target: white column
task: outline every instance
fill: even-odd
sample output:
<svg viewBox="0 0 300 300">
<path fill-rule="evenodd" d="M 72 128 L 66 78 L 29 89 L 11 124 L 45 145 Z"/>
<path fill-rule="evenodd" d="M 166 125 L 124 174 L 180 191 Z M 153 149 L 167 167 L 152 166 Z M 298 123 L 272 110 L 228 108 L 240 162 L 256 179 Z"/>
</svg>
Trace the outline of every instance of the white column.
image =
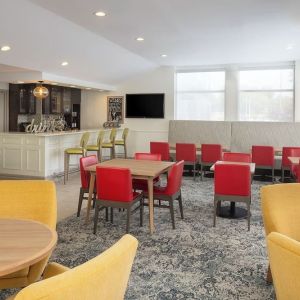
<svg viewBox="0 0 300 300">
<path fill-rule="evenodd" d="M 226 68 L 226 72 L 225 91 L 225 121 L 236 121 L 238 120 L 238 116 L 239 94 L 239 82 L 238 71 L 237 67 L 233 66 L 229 66 L 231 67 Z"/>
</svg>

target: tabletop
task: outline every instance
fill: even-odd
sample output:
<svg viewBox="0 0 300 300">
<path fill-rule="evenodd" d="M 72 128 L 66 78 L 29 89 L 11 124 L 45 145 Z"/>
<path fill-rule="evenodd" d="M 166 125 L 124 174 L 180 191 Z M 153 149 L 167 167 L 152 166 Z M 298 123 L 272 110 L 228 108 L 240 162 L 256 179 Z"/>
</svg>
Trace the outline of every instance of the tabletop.
<svg viewBox="0 0 300 300">
<path fill-rule="evenodd" d="M 86 171 L 95 172 L 97 167 L 122 167 L 130 169 L 132 176 L 136 176 L 155 177 L 168 170 L 171 166 L 175 164 L 174 162 L 158 161 L 143 160 L 127 159 L 113 159 L 94 165 L 85 168 Z"/>
<path fill-rule="evenodd" d="M 4 276 L 32 265 L 38 262 L 49 255 L 54 248 L 57 242 L 57 235 L 56 231 L 41 223 L 30 220 L 8 219 L 0 219 L 0 276 Z"/>
<path fill-rule="evenodd" d="M 230 164 L 245 165 L 249 165 L 250 167 L 250 171 L 253 175 L 255 172 L 255 163 L 238 162 L 225 161 L 218 161 L 209 169 L 214 172 L 215 164 Z"/>
<path fill-rule="evenodd" d="M 288 157 L 289 161 L 293 164 L 299 164 L 300 160 L 300 157 Z"/>
</svg>

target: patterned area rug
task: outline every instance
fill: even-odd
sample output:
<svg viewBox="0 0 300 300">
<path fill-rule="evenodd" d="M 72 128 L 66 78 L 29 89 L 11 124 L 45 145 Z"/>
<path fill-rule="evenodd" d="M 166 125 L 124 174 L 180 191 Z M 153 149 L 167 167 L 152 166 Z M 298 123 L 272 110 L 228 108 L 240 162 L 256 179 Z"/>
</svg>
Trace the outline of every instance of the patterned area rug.
<svg viewBox="0 0 300 300">
<path fill-rule="evenodd" d="M 259 189 L 264 183 L 254 182 L 252 188 L 253 198 L 251 208 L 251 231 L 247 231 L 246 220 L 233 220 L 218 218 L 216 228 L 212 227 L 213 215 L 213 179 L 205 178 L 203 182 L 186 177 L 183 183 L 183 199 L 185 219 L 181 220 L 177 203 L 175 213 L 176 229 L 172 231 L 169 209 L 155 209 L 155 220 L 156 230 L 153 236 L 149 236 L 148 225 L 148 212 L 145 208 L 145 223 L 143 227 L 139 227 L 139 212 L 135 213 L 131 225 L 131 232 L 139 241 L 138 253 L 135 260 L 127 292 L 126 299 L 237 299 L 275 299 L 273 287 L 265 283 L 265 276 L 267 268 L 267 261 L 263 228 L 260 207 Z M 119 239 L 125 232 L 126 217 L 125 212 L 116 212 L 114 218 L 114 225 L 103 221 L 104 213 L 100 213 L 97 236 L 92 233 L 92 225 L 84 225 L 85 210 L 80 217 L 72 216 L 58 224 L 59 241 L 51 260 L 73 267 L 82 263 L 94 257 L 106 249 Z M 0 299 L 5 299 L 9 292 L 1 291 Z"/>
</svg>

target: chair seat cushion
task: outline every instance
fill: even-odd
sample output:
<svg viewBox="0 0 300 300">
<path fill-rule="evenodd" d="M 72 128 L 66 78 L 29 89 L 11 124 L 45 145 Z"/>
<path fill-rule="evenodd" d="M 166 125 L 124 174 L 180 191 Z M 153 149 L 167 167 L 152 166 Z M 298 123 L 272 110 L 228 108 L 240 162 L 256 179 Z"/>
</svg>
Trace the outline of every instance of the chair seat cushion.
<svg viewBox="0 0 300 300">
<path fill-rule="evenodd" d="M 81 154 L 83 153 L 83 149 L 81 148 L 69 148 L 65 149 L 65 152 L 69 154 Z"/>
<path fill-rule="evenodd" d="M 103 143 L 102 146 L 102 148 L 112 148 L 113 146 L 113 144 L 111 143 Z"/>
<path fill-rule="evenodd" d="M 124 145 L 125 144 L 123 140 L 116 140 L 115 143 L 115 145 Z"/>
<path fill-rule="evenodd" d="M 88 151 L 98 151 L 99 149 L 100 148 L 96 145 L 88 145 L 87 148 Z"/>
</svg>

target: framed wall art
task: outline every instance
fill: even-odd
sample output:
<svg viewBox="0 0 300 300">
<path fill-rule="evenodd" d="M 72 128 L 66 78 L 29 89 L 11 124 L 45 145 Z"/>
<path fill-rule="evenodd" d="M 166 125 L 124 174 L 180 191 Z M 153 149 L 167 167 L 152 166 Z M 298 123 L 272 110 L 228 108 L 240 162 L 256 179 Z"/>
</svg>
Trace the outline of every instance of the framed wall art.
<svg viewBox="0 0 300 300">
<path fill-rule="evenodd" d="M 108 96 L 107 99 L 107 121 L 109 122 L 113 122 L 124 123 L 124 97 L 122 96 Z"/>
</svg>

